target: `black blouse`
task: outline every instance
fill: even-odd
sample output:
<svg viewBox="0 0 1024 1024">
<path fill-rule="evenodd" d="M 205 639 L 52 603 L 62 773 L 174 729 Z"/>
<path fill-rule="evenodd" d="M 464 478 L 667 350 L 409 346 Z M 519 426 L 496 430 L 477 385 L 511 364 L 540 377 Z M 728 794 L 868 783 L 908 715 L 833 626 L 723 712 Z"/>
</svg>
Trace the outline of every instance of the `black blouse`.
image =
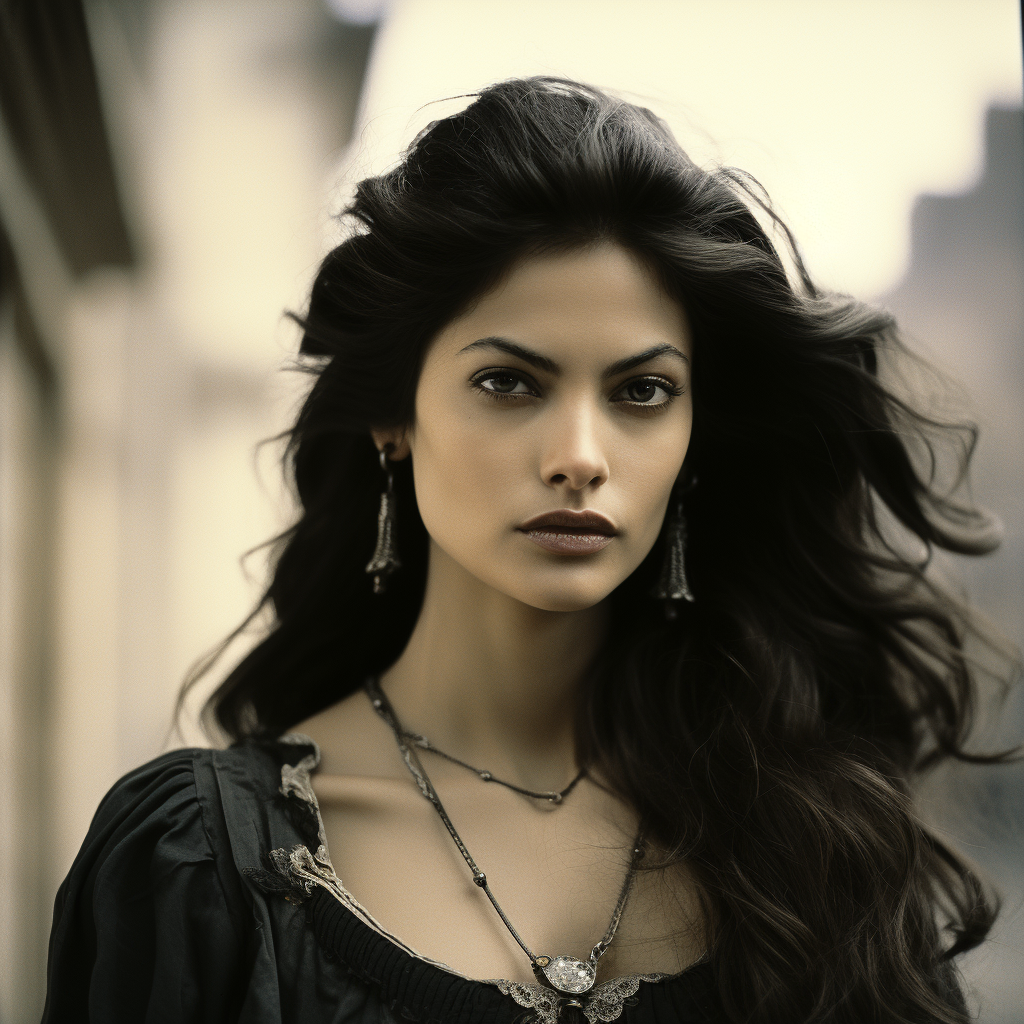
<svg viewBox="0 0 1024 1024">
<path fill-rule="evenodd" d="M 502 980 L 474 980 L 420 955 L 383 929 L 351 896 L 331 869 L 309 776 L 319 762 L 319 751 L 306 737 L 288 736 L 273 744 L 244 744 L 224 750 L 186 749 L 165 754 L 121 779 L 101 802 L 84 843 L 56 898 L 49 954 L 47 1000 L 42 1023 L 165 1024 L 193 1022 L 256 1024 L 393 1024 L 400 1020 L 461 1024 L 511 1022 L 551 1024 L 560 1019 L 557 994 L 547 988 Z M 702 962 L 677 975 L 628 976 L 595 986 L 582 1012 L 589 1022 L 620 1020 L 625 1024 L 708 1024 L 718 1019 L 710 963 Z"/>
</svg>

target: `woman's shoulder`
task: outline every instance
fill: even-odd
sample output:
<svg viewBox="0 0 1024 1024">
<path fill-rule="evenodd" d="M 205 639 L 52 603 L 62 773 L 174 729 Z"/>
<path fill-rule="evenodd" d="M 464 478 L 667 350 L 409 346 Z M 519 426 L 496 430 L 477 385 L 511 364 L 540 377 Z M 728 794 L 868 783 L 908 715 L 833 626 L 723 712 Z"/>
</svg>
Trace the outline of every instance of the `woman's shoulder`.
<svg viewBox="0 0 1024 1024">
<path fill-rule="evenodd" d="M 99 804 L 80 857 L 100 848 L 107 856 L 123 843 L 140 850 L 158 843 L 170 844 L 183 856 L 218 859 L 232 849 L 248 864 L 271 841 L 293 839 L 282 796 L 282 770 L 287 776 L 288 766 L 315 766 L 320 756 L 315 744 L 305 736 L 291 735 L 275 740 L 241 742 L 225 749 L 191 747 L 169 751 L 128 772 L 111 787 Z"/>
<path fill-rule="evenodd" d="M 195 779 L 212 765 L 214 751 L 202 748 L 183 748 L 166 752 L 129 771 L 114 783 L 99 803 L 92 827 L 123 820 L 128 817 L 137 819 L 187 813 L 189 807 L 195 803 Z"/>
<path fill-rule="evenodd" d="M 365 693 L 357 690 L 296 725 L 294 735 L 281 738 L 309 741 L 317 750 L 319 774 L 334 777 L 396 777 L 404 780 L 408 777 L 406 769 L 394 755 L 394 739 L 390 730 L 373 708 Z"/>
<path fill-rule="evenodd" d="M 119 861 L 130 853 L 135 859 L 144 858 L 151 861 L 158 849 L 166 848 L 166 856 L 184 856 L 186 847 L 192 859 L 210 856 L 208 834 L 204 827 L 200 789 L 208 789 L 200 781 L 211 772 L 214 751 L 196 748 L 169 751 L 130 771 L 114 783 L 99 803 L 86 837 L 70 874 L 81 873 L 85 865 L 112 860 Z"/>
<path fill-rule="evenodd" d="M 301 842 L 301 831 L 290 818 L 282 791 L 282 769 L 318 755 L 311 743 L 294 737 L 294 742 L 246 743 L 224 750 L 189 748 L 167 752 L 131 771 L 114 784 L 100 803 L 88 833 L 56 897 L 50 945 L 46 1022 L 91 1019 L 88 1006 L 104 1006 L 107 1021 L 149 1021 L 147 1006 L 181 1006 L 180 1019 L 233 1019 L 235 1002 L 246 995 L 244 983 L 254 963 L 254 924 L 266 918 L 244 870 L 258 867 L 266 850 Z M 274 1002 L 278 996 L 261 990 L 251 997 Z M 274 957 L 264 948 L 263 959 L 271 966 Z M 204 1016 L 201 1006 L 220 1008 Z M 180 988 L 187 977 L 188 999 Z"/>
<path fill-rule="evenodd" d="M 289 764 L 314 763 L 319 756 L 314 744 L 304 737 L 289 737 L 287 741 L 245 742 L 226 749 L 186 748 L 169 751 L 130 771 L 113 784 L 99 804 L 87 834 L 56 901 L 58 916 L 65 902 L 110 891 L 152 893 L 177 883 L 187 875 L 208 875 L 233 912 L 244 917 L 249 897 L 242 879 L 245 869 L 259 866 L 266 850 L 302 841 L 282 794 L 282 772 Z"/>
<path fill-rule="evenodd" d="M 226 748 L 187 747 L 168 751 L 129 771 L 114 783 L 98 805 L 97 815 L 115 814 L 130 806 L 147 811 L 154 810 L 162 798 L 169 799 L 180 793 L 185 800 L 193 786 L 196 790 L 192 798 L 200 796 L 214 785 L 220 790 L 230 790 L 239 786 L 250 792 L 266 794 L 277 791 L 281 784 L 281 768 L 287 765 L 318 764 L 320 758 L 319 747 L 310 737 L 296 733 L 290 733 L 275 739 L 247 739 Z"/>
</svg>

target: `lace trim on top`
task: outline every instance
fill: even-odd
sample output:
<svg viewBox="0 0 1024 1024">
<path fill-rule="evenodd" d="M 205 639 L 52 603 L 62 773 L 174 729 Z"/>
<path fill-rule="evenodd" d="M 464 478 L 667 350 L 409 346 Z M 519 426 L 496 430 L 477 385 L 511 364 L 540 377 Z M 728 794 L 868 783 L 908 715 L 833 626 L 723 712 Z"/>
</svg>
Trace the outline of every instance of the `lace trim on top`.
<svg viewBox="0 0 1024 1024">
<path fill-rule="evenodd" d="M 615 1021 L 621 1015 L 625 1001 L 637 993 L 641 981 L 658 982 L 674 976 L 662 973 L 636 975 L 626 975 L 595 986 L 588 995 L 581 1009 L 589 1024 Z M 532 1010 L 539 1024 L 558 1024 L 560 1012 L 566 1000 L 560 993 L 539 985 L 499 979 L 488 983 L 495 985 L 505 995 L 511 996 L 520 1006 Z"/>
<path fill-rule="evenodd" d="M 315 886 L 322 888 L 372 930 L 415 959 L 469 982 L 492 985 L 519 1005 L 534 1012 L 538 1024 L 557 1024 L 566 997 L 555 990 L 538 984 L 500 979 L 478 979 L 468 977 L 447 964 L 421 954 L 383 927 L 365 907 L 344 887 L 331 862 L 318 801 L 312 787 L 311 777 L 321 760 L 319 748 L 311 738 L 301 733 L 288 733 L 279 738 L 279 743 L 312 748 L 312 752 L 293 765 L 282 765 L 280 792 L 286 797 L 294 797 L 305 803 L 316 815 L 318 848 L 313 855 L 305 845 L 296 845 L 289 850 L 277 849 L 268 854 L 278 875 L 289 879 L 307 895 L 312 895 Z M 678 977 L 708 959 L 706 954 L 678 974 L 654 973 L 625 975 L 597 985 L 585 997 L 581 1010 L 589 1024 L 615 1021 L 621 1015 L 625 1001 L 635 995 L 641 982 L 655 983 Z"/>
<path fill-rule="evenodd" d="M 280 742 L 311 747 L 314 752 L 305 756 L 295 765 L 282 765 L 280 792 L 286 797 L 296 797 L 304 802 L 315 812 L 318 832 L 318 849 L 313 855 L 305 845 L 296 845 L 289 851 L 279 849 L 271 851 L 270 857 L 279 873 L 288 875 L 302 885 L 307 894 L 312 893 L 314 885 L 320 886 L 360 919 L 363 923 L 410 955 L 467 980 L 472 980 L 443 963 L 420 954 L 382 926 L 370 912 L 346 889 L 334 870 L 327 846 L 326 835 L 318 802 L 311 783 L 311 774 L 318 766 L 322 757 L 315 741 L 301 733 L 290 733 L 280 737 Z"/>
</svg>

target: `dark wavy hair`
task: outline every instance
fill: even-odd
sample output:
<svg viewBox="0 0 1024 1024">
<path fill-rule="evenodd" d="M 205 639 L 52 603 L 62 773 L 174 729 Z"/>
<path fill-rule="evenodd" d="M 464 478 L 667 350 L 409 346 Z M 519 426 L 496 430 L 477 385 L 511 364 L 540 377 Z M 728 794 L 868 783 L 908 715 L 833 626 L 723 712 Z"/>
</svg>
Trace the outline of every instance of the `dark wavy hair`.
<svg viewBox="0 0 1024 1024">
<path fill-rule="evenodd" d="M 662 559 L 662 540 L 612 596 L 611 630 L 582 690 L 576 731 L 580 762 L 598 765 L 672 862 L 687 861 L 697 878 L 724 1014 L 734 1022 L 962 1022 L 968 1020 L 953 957 L 983 941 L 998 905 L 969 864 L 920 820 L 911 801 L 914 778 L 939 760 L 1002 761 L 1013 753 L 971 754 L 965 747 L 977 703 L 978 679 L 964 646 L 983 636 L 968 609 L 937 584 L 927 566 L 933 548 L 977 556 L 996 546 L 987 515 L 956 499 L 975 443 L 975 428 L 919 413 L 881 368 L 908 355 L 890 315 L 846 296 L 821 293 L 808 277 L 792 238 L 753 179 L 734 169 L 703 170 L 688 158 L 663 122 L 649 111 L 573 81 L 533 78 L 502 82 L 481 91 L 464 111 L 429 124 L 391 171 L 362 181 L 345 213 L 351 230 L 320 265 L 302 325 L 301 356 L 314 381 L 289 438 L 287 457 L 302 515 L 276 542 L 272 579 L 257 610 L 272 612 L 271 628 L 212 695 L 206 710 L 234 740 L 276 735 L 350 693 L 398 659 L 420 614 L 429 540 L 416 508 L 409 459 L 395 464 L 402 569 L 378 598 L 364 569 L 373 552 L 381 477 L 369 429 L 410 424 L 423 353 L 440 329 L 526 255 L 612 240 L 639 256 L 686 311 L 692 329 L 694 428 L 683 471 L 698 483 L 685 493 L 689 578 L 696 600 L 671 621 L 648 593 Z M 958 470 L 952 487 L 939 487 L 939 468 L 951 455 Z M 770 236 L 783 237 L 796 271 L 789 274 Z"/>
</svg>

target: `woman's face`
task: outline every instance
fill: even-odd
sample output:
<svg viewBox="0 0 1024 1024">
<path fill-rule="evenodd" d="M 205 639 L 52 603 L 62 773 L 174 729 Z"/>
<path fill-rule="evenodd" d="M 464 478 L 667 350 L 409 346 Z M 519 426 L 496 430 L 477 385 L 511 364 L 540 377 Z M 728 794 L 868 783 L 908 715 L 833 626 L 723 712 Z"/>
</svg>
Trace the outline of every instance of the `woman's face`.
<svg viewBox="0 0 1024 1024">
<path fill-rule="evenodd" d="M 525 259 L 499 284 L 438 334 L 428 349 L 416 392 L 414 421 L 394 454 L 411 453 L 418 510 L 434 544 L 480 581 L 532 607 L 571 612 L 596 605 L 630 575 L 650 551 L 660 531 L 670 495 L 688 447 L 692 423 L 691 378 L 692 340 L 684 311 L 629 252 L 610 242 L 573 252 Z M 587 510 L 607 520 L 530 524 L 545 513 L 561 512 L 567 521 Z"/>
</svg>

